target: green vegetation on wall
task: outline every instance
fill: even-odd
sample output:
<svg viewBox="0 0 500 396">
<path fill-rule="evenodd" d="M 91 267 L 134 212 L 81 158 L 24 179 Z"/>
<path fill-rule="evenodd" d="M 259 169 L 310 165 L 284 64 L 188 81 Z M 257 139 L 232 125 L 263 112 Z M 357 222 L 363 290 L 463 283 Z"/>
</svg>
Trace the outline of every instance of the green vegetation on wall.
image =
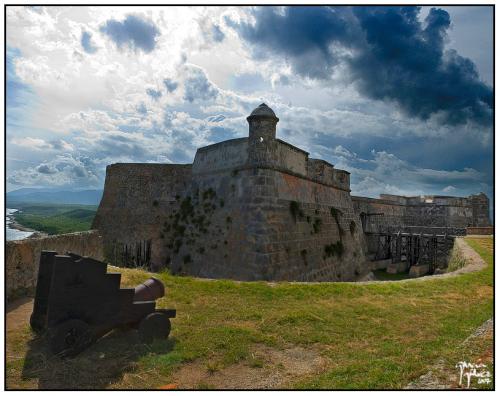
<svg viewBox="0 0 500 396">
<path fill-rule="evenodd" d="M 324 249 L 325 257 L 327 258 L 331 257 L 335 255 L 339 258 L 343 255 L 344 251 L 344 249 L 343 242 L 340 240 L 335 243 L 330 243 L 332 244 L 325 245 Z"/>
<path fill-rule="evenodd" d="M 289 208 L 293 218 L 295 222 L 296 222 L 298 218 L 300 218 L 304 217 L 304 214 L 301 208 L 300 209 L 300 204 L 296 201 L 290 201 L 290 205 Z"/>
<path fill-rule="evenodd" d="M 193 251 L 199 254 L 204 254 L 208 247 L 200 246 L 199 237 L 209 234 L 214 234 L 221 235 L 222 229 L 220 226 L 216 226 L 217 230 L 213 230 L 212 215 L 217 208 L 216 201 L 221 209 L 225 205 L 223 200 L 216 200 L 217 195 L 214 189 L 209 188 L 201 192 L 199 191 L 192 196 L 188 195 L 183 197 L 177 196 L 176 199 L 179 204 L 179 209 L 173 211 L 169 218 L 164 224 L 162 234 L 167 241 L 166 248 L 171 249 L 174 254 L 178 254 L 183 245 L 189 246 L 193 246 Z M 192 263 L 192 258 L 189 254 L 183 256 L 182 260 L 184 264 Z M 214 250 L 219 246 L 216 242 L 208 246 Z M 231 221 L 231 217 L 227 215 L 226 220 L 227 227 Z"/>
<path fill-rule="evenodd" d="M 337 225 L 338 230 L 340 238 L 342 239 L 342 238 L 345 233 L 343 229 L 340 224 L 340 220 L 339 217 L 343 215 L 343 212 L 339 209 L 332 207 L 330 208 L 330 212 L 333 218 L 334 218 Z"/>
</svg>

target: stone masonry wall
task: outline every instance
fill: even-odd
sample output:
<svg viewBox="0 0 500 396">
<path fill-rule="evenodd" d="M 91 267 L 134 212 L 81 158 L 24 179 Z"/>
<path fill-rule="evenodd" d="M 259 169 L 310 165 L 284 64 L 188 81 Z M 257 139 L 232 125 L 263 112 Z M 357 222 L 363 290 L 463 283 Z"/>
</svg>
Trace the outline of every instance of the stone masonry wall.
<svg viewBox="0 0 500 396">
<path fill-rule="evenodd" d="M 315 183 L 304 178 L 274 170 L 258 168 L 227 172 L 219 172 L 196 177 L 192 186 L 164 216 L 165 220 L 162 230 L 165 260 L 171 272 L 211 278 L 230 278 L 244 280 L 312 280 L 321 281 L 352 280 L 369 270 L 365 264 L 363 248 L 364 242 L 359 219 L 355 216 L 350 197 L 348 192 Z"/>
<path fill-rule="evenodd" d="M 152 193 L 138 185 L 124 166 L 108 169 L 104 195 L 94 225 L 114 221 L 114 225 L 107 224 L 108 236 L 120 242 L 134 243 L 134 238 L 152 240 L 151 262 L 154 269 L 168 268 L 172 273 L 214 278 L 230 278 L 244 280 L 352 280 L 367 271 L 363 249 L 364 243 L 361 224 L 354 211 L 349 192 L 315 182 L 293 174 L 271 169 L 248 168 L 193 175 L 191 182 L 186 182 L 187 174 L 179 173 L 177 182 L 161 188 L 170 194 Z M 116 197 L 118 191 L 129 199 L 119 206 Z M 154 195 L 158 201 L 156 211 L 151 203 Z M 135 194 L 140 194 L 142 201 L 135 201 Z M 123 191 L 124 185 L 132 191 Z M 160 166 L 153 172 L 160 172 Z M 134 211 L 141 213 L 139 218 Z"/>
<path fill-rule="evenodd" d="M 366 223 L 365 231 L 370 232 L 377 232 L 381 226 L 382 228 L 390 226 L 394 228 L 413 226 L 464 228 L 473 224 L 475 220 L 472 205 L 470 200 L 466 198 L 454 197 L 440 197 L 424 199 L 422 202 L 417 202 L 416 197 L 411 197 L 407 198 L 387 195 L 381 195 L 384 199 L 379 199 L 360 197 L 353 197 L 354 206 L 361 217 L 363 213 L 368 215 Z M 390 201 L 387 197 L 391 197 Z"/>
<path fill-rule="evenodd" d="M 205 173 L 208 171 L 219 171 L 245 165 L 248 159 L 248 138 L 239 138 L 225 141 L 201 148 L 197 150 L 193 164 L 193 173 Z"/>
<path fill-rule="evenodd" d="M 51 250 L 63 254 L 68 251 L 81 255 L 91 257 L 99 260 L 103 260 L 103 248 L 102 239 L 98 231 L 93 230 L 91 231 L 65 234 L 40 238 L 25 239 L 18 241 L 6 241 L 6 258 L 5 262 L 6 280 L 6 291 L 8 300 L 30 293 L 35 289 L 38 273 L 40 254 L 42 250 Z"/>
<path fill-rule="evenodd" d="M 254 200 L 264 218 L 265 227 L 256 230 L 255 236 L 262 250 L 257 256 L 269 268 L 267 278 L 279 280 L 326 281 L 340 281 L 353 280 L 368 271 L 365 262 L 364 242 L 361 223 L 354 210 L 349 192 L 286 173 L 272 170 L 258 170 L 259 177 L 255 180 L 257 194 Z"/>
<path fill-rule="evenodd" d="M 483 193 L 478 194 L 469 197 L 472 207 L 473 215 L 473 226 L 478 227 L 486 227 L 491 225 L 489 215 L 489 198 Z"/>
<path fill-rule="evenodd" d="M 127 250 L 129 254 L 128 258 L 133 262 L 138 247 L 142 245 L 149 246 L 152 261 L 158 266 L 164 265 L 163 242 L 159 236 L 164 219 L 164 215 L 177 205 L 178 199 L 191 184 L 191 165 L 147 164 L 114 164 L 107 167 L 104 192 L 97 212 L 93 222 L 92 228 L 99 229 L 103 235 L 105 248 L 105 255 L 107 259 L 117 265 L 127 265 L 123 260 L 123 251 Z"/>
</svg>

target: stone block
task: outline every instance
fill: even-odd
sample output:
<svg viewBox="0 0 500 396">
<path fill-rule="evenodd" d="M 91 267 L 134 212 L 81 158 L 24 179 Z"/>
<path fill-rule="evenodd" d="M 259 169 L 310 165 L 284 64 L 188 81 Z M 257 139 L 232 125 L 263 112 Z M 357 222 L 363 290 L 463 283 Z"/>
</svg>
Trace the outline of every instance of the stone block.
<svg viewBox="0 0 500 396">
<path fill-rule="evenodd" d="M 411 267 L 409 272 L 409 276 L 412 278 L 415 278 L 420 277 L 426 275 L 429 271 L 429 265 L 427 264 L 423 264 L 419 265 L 416 265 Z"/>
<path fill-rule="evenodd" d="M 387 267 L 386 272 L 392 274 L 401 273 L 406 271 L 407 269 L 407 263 L 405 262 L 400 262 L 396 263 L 390 263 Z"/>
<path fill-rule="evenodd" d="M 370 261 L 370 263 L 369 265 L 371 270 L 384 269 L 388 267 L 392 262 L 392 260 L 391 259 L 387 259 L 385 260 L 378 260 Z"/>
</svg>

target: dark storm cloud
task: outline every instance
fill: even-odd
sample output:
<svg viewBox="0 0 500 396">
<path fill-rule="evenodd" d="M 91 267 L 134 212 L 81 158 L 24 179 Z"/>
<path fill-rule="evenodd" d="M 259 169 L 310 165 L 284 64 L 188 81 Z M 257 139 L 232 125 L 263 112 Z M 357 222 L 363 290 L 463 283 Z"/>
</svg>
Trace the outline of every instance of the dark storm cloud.
<svg viewBox="0 0 500 396">
<path fill-rule="evenodd" d="M 92 42 L 92 36 L 89 32 L 83 31 L 82 33 L 81 40 L 81 44 L 86 53 L 92 54 L 94 53 L 98 50 L 97 49 Z"/>
<path fill-rule="evenodd" d="M 156 43 L 155 38 L 160 35 L 160 31 L 152 21 L 148 21 L 134 15 L 128 15 L 125 20 L 119 21 L 112 19 L 108 20 L 100 29 L 101 32 L 109 36 L 111 39 L 120 49 L 126 46 L 134 50 L 139 49 L 145 52 L 151 52 L 155 47 Z"/>
<path fill-rule="evenodd" d="M 177 89 L 178 85 L 179 84 L 171 79 L 167 78 L 163 80 L 163 82 L 166 88 L 169 93 L 174 91 Z"/>
<path fill-rule="evenodd" d="M 349 77 L 355 84 L 360 93 L 372 99 L 395 101 L 407 115 L 425 120 L 438 112 L 441 122 L 451 125 L 457 125 L 472 121 L 485 125 L 491 125 L 493 105 L 492 88 L 481 82 L 476 68 L 473 62 L 452 50 L 443 50 L 451 20 L 447 11 L 432 8 L 423 24 L 418 19 L 420 7 L 373 6 L 369 7 L 289 7 L 279 11 L 268 6 L 254 9 L 255 24 L 228 22 L 244 39 L 253 45 L 257 55 L 262 56 L 276 55 L 286 57 L 296 72 L 305 77 L 317 79 L 329 79 L 336 64 L 342 62 L 347 65 L 350 73 Z"/>
<path fill-rule="evenodd" d="M 450 125 L 457 125 L 472 120 L 484 125 L 491 124 L 492 108 L 492 89 L 480 81 L 476 67 L 472 61 L 459 55 L 454 51 L 444 51 L 444 41 L 451 21 L 446 11 L 432 8 L 427 18 L 425 29 L 418 20 L 418 8 L 413 7 L 383 8 L 372 7 L 353 9 L 366 35 L 366 44 L 360 54 L 350 60 L 351 70 L 360 92 L 371 98 L 395 100 L 408 115 L 418 117 L 425 120 L 438 111 L 442 112 L 444 122 Z"/>
<path fill-rule="evenodd" d="M 354 34 L 352 29 L 353 25 L 349 21 L 353 17 L 347 8 L 313 7 L 303 6 L 301 7 L 285 7 L 283 13 L 279 13 L 274 7 L 259 7 L 254 10 L 255 24 L 245 23 L 237 24 L 229 19 L 225 19 L 228 25 L 234 27 L 244 39 L 256 45 L 254 49 L 257 56 L 265 56 L 259 46 L 272 53 L 291 58 L 293 66 L 297 72 L 304 76 L 325 79 L 331 75 L 332 67 L 338 63 L 338 59 L 330 49 L 331 45 L 337 43 L 345 44 L 351 41 Z"/>
<path fill-rule="evenodd" d="M 195 99 L 206 100 L 214 99 L 218 95 L 218 91 L 208 79 L 205 74 L 201 69 L 196 68 L 192 68 L 189 76 L 186 80 L 184 84 L 185 91 L 184 95 L 184 99 L 192 103 Z"/>
</svg>

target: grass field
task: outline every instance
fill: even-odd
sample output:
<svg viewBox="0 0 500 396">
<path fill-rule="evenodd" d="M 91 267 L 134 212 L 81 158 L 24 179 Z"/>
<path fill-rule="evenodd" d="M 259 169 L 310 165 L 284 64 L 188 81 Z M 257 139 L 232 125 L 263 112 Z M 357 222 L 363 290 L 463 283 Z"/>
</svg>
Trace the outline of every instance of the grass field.
<svg viewBox="0 0 500 396">
<path fill-rule="evenodd" d="M 55 205 L 49 204 L 16 204 L 13 207 L 21 211 L 14 214 L 16 222 L 31 229 L 44 232 L 50 235 L 89 230 L 98 206 L 82 205 L 67 205 L 59 204 Z"/>
<path fill-rule="evenodd" d="M 63 361 L 48 354 L 43 339 L 36 339 L 26 323 L 17 330 L 7 331 L 7 388 L 157 388 L 173 383 L 196 388 L 259 387 L 264 378 L 272 379 L 282 375 L 279 387 L 310 389 L 399 389 L 423 374 L 440 358 L 453 370 L 459 360 L 473 361 L 491 345 L 491 339 L 472 349 L 459 346 L 478 326 L 493 316 L 493 238 L 466 238 L 488 264 L 487 268 L 478 272 L 422 281 L 386 282 L 363 284 L 341 283 L 305 284 L 251 282 L 213 281 L 159 274 L 166 286 L 167 296 L 158 301 L 161 307 L 176 308 L 179 314 L 172 321 L 172 332 L 168 340 L 155 342 L 152 346 L 140 345 L 134 332 L 115 331 L 94 345 L 75 359 Z M 146 271 L 113 268 L 109 270 L 123 272 L 122 284 L 134 286 L 150 276 Z M 294 363 L 297 367 L 295 374 L 283 375 Z M 300 369 L 301 361 L 315 370 Z M 289 362 L 298 354 L 299 358 L 290 366 Z"/>
</svg>

